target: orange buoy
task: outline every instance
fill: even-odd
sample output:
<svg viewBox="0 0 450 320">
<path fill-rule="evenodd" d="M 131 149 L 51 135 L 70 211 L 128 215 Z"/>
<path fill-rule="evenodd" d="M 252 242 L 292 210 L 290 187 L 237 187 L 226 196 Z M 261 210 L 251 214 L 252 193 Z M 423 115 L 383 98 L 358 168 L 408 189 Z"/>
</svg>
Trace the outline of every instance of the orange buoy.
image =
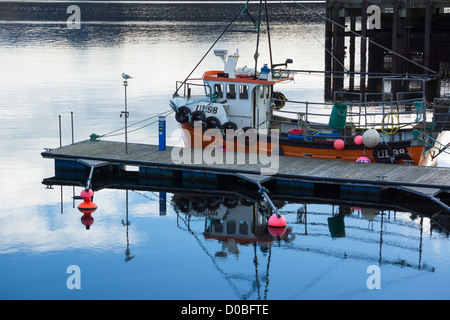
<svg viewBox="0 0 450 320">
<path fill-rule="evenodd" d="M 97 210 L 97 208 L 98 208 L 96 204 L 92 202 L 82 202 L 78 207 L 79 211 L 83 213 L 84 214 L 89 214 L 89 215 Z"/>
</svg>

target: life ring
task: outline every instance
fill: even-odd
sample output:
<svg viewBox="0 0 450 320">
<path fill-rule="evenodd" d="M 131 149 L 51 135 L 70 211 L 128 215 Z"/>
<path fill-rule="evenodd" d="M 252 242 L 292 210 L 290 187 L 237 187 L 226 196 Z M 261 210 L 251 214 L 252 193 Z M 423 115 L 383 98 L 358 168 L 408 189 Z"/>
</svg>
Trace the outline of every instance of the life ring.
<svg viewBox="0 0 450 320">
<path fill-rule="evenodd" d="M 189 125 L 194 128 L 194 125 L 196 121 L 201 121 L 202 123 L 202 128 L 205 129 L 206 129 L 205 119 L 205 115 L 203 111 L 198 110 L 193 112 L 192 111 L 191 116 L 189 121 Z"/>
<path fill-rule="evenodd" d="M 284 95 L 283 93 L 279 92 L 274 92 L 273 95 L 273 99 L 274 99 L 273 103 L 274 103 L 273 109 L 279 110 L 285 106 L 287 99 Z"/>
<path fill-rule="evenodd" d="M 376 162 L 381 163 L 392 163 L 393 161 L 394 154 L 392 148 L 386 143 L 379 143 L 373 150 L 373 157 Z"/>
<path fill-rule="evenodd" d="M 408 161 L 413 160 L 411 156 L 407 153 L 398 153 L 400 154 L 395 155 L 393 164 L 394 163 L 397 164 L 404 164 L 407 162 L 402 162 L 402 160 L 406 160 Z"/>
<path fill-rule="evenodd" d="M 188 121 L 189 119 L 189 115 L 191 114 L 191 110 L 187 107 L 186 106 L 182 106 L 176 110 L 175 119 L 180 123 L 184 123 Z"/>
<path fill-rule="evenodd" d="M 221 123 L 219 119 L 213 116 L 210 116 L 206 118 L 205 121 L 207 129 L 213 129 L 217 128 L 220 129 L 221 127 Z"/>
</svg>

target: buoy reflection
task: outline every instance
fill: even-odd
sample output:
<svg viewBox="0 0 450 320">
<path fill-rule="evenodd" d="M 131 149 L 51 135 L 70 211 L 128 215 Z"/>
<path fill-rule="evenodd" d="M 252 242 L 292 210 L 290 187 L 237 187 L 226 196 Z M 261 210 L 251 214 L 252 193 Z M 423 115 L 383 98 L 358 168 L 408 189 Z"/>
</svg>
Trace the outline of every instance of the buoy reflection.
<svg viewBox="0 0 450 320">
<path fill-rule="evenodd" d="M 83 202 L 78 205 L 78 209 L 83 215 L 81 218 L 81 223 L 86 226 L 86 230 L 89 230 L 91 225 L 94 223 L 94 218 L 90 215 L 98 209 L 97 205 L 93 202 L 92 201 L 94 193 L 91 189 L 85 190 L 87 189 L 83 189 L 80 195 L 80 196 L 83 200 Z"/>
</svg>

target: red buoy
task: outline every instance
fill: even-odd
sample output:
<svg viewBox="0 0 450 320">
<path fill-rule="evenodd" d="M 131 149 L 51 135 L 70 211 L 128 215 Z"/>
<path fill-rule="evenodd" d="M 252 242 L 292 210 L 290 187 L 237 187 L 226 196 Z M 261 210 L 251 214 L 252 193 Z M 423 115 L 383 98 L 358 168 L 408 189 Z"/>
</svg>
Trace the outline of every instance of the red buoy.
<svg viewBox="0 0 450 320">
<path fill-rule="evenodd" d="M 268 222 L 268 226 L 274 228 L 285 228 L 287 224 L 286 219 L 281 215 L 277 214 L 273 214 L 269 219 Z"/>
<path fill-rule="evenodd" d="M 84 214 L 90 214 L 96 211 L 97 210 L 97 206 L 95 203 L 91 202 L 82 202 L 78 207 L 79 211 L 83 213 Z"/>
<path fill-rule="evenodd" d="M 94 223 L 94 219 L 92 217 L 90 213 L 86 213 L 81 217 L 81 221 L 83 225 L 85 225 L 87 230 L 89 230 L 91 225 Z"/>
<path fill-rule="evenodd" d="M 268 227 L 268 230 L 270 234 L 274 237 L 280 237 L 284 235 L 287 229 L 286 227 Z"/>
</svg>

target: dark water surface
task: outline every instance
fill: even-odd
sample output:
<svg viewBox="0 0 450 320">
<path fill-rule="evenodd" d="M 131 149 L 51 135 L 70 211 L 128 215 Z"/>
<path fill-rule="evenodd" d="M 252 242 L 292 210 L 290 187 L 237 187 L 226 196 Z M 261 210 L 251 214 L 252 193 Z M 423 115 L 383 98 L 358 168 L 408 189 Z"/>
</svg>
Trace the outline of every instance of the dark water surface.
<svg viewBox="0 0 450 320">
<path fill-rule="evenodd" d="M 108 188 L 96 191 L 94 221 L 88 231 L 82 223 L 80 214 L 72 197 L 80 194 L 82 187 L 60 186 L 46 187 L 41 181 L 54 175 L 53 161 L 42 159 L 40 154 L 45 148 L 59 147 L 58 118 L 61 114 L 63 145 L 71 142 L 71 111 L 74 117 L 74 135 L 76 141 L 88 139 L 91 133 L 104 134 L 122 127 L 124 95 L 121 75 L 123 71 L 134 76 L 128 87 L 129 122 L 134 123 L 166 110 L 177 80 L 183 80 L 221 32 L 227 21 L 222 12 L 235 12 L 236 4 L 211 6 L 127 6 L 123 4 L 114 19 L 85 21 L 79 29 L 68 29 L 64 21 L 69 15 L 51 10 L 49 6 L 33 6 L 41 19 L 33 19 L 33 10 L 23 11 L 16 3 L 6 15 L 2 10 L 0 29 L 0 126 L 2 130 L 1 157 L 1 191 L 7 204 L 0 214 L 0 299 L 241 299 L 264 300 L 303 299 L 448 299 L 450 280 L 450 245 L 448 235 L 449 224 L 414 212 L 403 211 L 401 207 L 381 208 L 371 207 L 364 203 L 332 203 L 315 199 L 297 201 L 278 199 L 277 204 L 288 223 L 288 231 L 281 240 L 269 233 L 260 212 L 266 204 L 231 193 L 182 191 L 140 190 Z M 305 22 L 275 20 L 273 26 L 274 57 L 281 62 L 288 57 L 294 60 L 293 69 L 323 69 L 323 25 L 304 12 Z M 241 17 L 233 32 L 225 35 L 216 46 L 233 51 L 239 47 L 242 64 L 253 61 L 255 33 L 247 32 L 252 26 L 248 19 Z M 323 76 L 313 76 L 312 81 L 300 77 L 282 90 L 293 100 L 322 100 Z M 157 143 L 157 127 L 153 125 L 129 134 L 129 142 Z M 180 145 L 180 133 L 174 119 L 168 119 L 168 144 Z M 81 272 L 79 289 L 68 289 L 67 281 L 71 275 L 70 266 L 77 266 Z M 221 60 L 210 53 L 197 73 L 221 67 Z M 381 289 L 369 289 L 373 265 L 380 271 Z M 142 17 L 141 9 L 155 14 L 148 19 L 121 19 L 125 15 Z M 220 13 L 219 22 L 211 18 L 210 10 Z M 123 135 L 111 136 L 106 139 L 123 141 Z M 83 18 L 92 15 L 80 5 Z M 268 60 L 268 53 L 261 51 L 261 61 Z M 449 166 L 448 158 L 444 158 L 441 165 Z M 58 3 L 58 11 L 68 7 Z M 177 19 L 169 19 L 171 11 Z"/>
</svg>

